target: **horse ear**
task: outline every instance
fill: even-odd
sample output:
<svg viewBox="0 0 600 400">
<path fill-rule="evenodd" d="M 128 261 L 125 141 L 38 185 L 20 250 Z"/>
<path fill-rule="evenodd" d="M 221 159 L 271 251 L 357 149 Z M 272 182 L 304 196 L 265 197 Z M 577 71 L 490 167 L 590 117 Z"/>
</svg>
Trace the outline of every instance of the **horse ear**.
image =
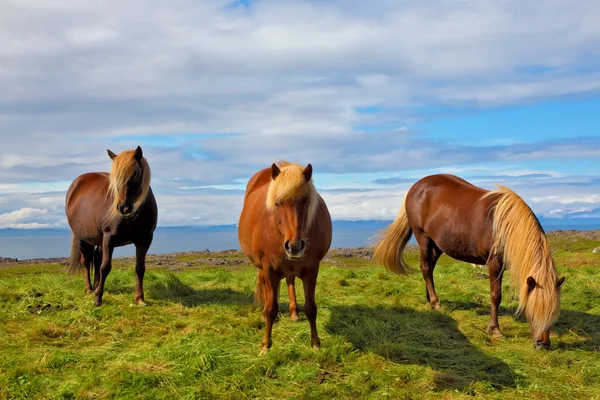
<svg viewBox="0 0 600 400">
<path fill-rule="evenodd" d="M 109 156 L 113 161 L 117 156 L 115 153 L 108 149 L 107 148 L 107 152 Z"/>
<path fill-rule="evenodd" d="M 142 150 L 140 146 L 137 146 L 137 147 L 134 152 L 134 157 L 138 162 L 141 161 L 141 160 L 143 156 Z"/>
<path fill-rule="evenodd" d="M 565 279 L 564 275 L 563 277 L 559 278 L 556 283 L 556 287 L 557 289 L 564 283 Z"/>
<path fill-rule="evenodd" d="M 311 180 L 312 174 L 313 168 L 312 170 L 312 165 L 309 163 L 305 168 L 303 171 L 303 173 L 304 177 L 307 182 Z"/>
<path fill-rule="evenodd" d="M 531 291 L 535 288 L 537 284 L 535 280 L 532 276 L 531 276 L 527 278 L 527 284 L 529 288 L 529 291 Z"/>
<path fill-rule="evenodd" d="M 271 175 L 273 180 L 280 174 L 280 170 L 278 166 L 274 163 L 273 163 L 271 167 Z"/>
</svg>

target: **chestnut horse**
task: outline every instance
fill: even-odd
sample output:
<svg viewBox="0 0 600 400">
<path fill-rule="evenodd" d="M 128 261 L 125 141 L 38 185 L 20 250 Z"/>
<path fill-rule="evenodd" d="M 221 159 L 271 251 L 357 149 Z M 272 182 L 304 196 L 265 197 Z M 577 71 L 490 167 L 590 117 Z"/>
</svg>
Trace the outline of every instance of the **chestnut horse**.
<svg viewBox="0 0 600 400">
<path fill-rule="evenodd" d="M 403 259 L 403 251 L 413 232 L 420 250 L 420 266 L 426 285 L 426 298 L 434 309 L 439 309 L 439 301 L 434 288 L 433 272 L 438 258 L 444 253 L 455 259 L 469 263 L 487 265 L 489 272 L 491 300 L 491 320 L 488 327 L 488 333 L 501 338 L 498 321 L 498 310 L 501 299 L 501 286 L 504 269 L 509 269 L 513 288 L 518 291 L 519 303 L 517 314 L 524 311 L 530 325 L 536 349 L 550 347 L 550 328 L 559 316 L 560 300 L 560 287 L 565 277 L 559 279 L 545 234 L 536 216 L 523 200 L 514 192 L 503 186 L 496 190 L 488 191 L 475 186 L 456 176 L 441 174 L 426 177 L 415 183 L 405 195 L 403 204 L 396 219 L 380 236 L 374 252 L 374 259 L 393 273 L 406 273 L 410 270 Z"/>
<path fill-rule="evenodd" d="M 73 234 L 69 273 L 73 273 L 85 267 L 85 284 L 86 294 L 95 290 L 95 305 L 101 306 L 105 282 L 112 266 L 111 260 L 114 248 L 134 243 L 136 250 L 136 287 L 135 298 L 137 304 L 144 305 L 143 279 L 145 271 L 145 258 L 152 241 L 157 222 L 158 211 L 156 201 L 150 187 L 151 172 L 148 164 L 142 153 L 142 149 L 138 146 L 135 150 L 122 151 L 118 156 L 108 149 L 108 155 L 113 161 L 110 174 L 102 172 L 90 172 L 77 177 L 69 187 L 66 198 L 66 215 Z M 90 265 L 94 262 L 94 285 L 90 281 Z"/>
<path fill-rule="evenodd" d="M 281 161 L 279 166 L 275 164 L 256 173 L 248 182 L 238 228 L 238 237 L 242 251 L 258 269 L 257 300 L 264 302 L 264 316 L 267 324 L 260 354 L 264 356 L 272 344 L 271 336 L 273 324 L 279 312 L 278 297 L 281 278 L 286 277 L 290 298 L 291 319 L 297 319 L 297 314 L 294 290 L 294 277 L 299 277 L 303 283 L 305 298 L 304 312 L 309 322 L 311 333 L 311 344 L 316 347 L 320 346 L 316 324 L 317 308 L 315 302 L 315 290 L 320 261 L 324 258 L 331 244 L 332 232 L 332 223 L 326 204 L 316 191 L 312 182 L 312 167 L 309 163 L 304 169 L 299 165 Z"/>
</svg>

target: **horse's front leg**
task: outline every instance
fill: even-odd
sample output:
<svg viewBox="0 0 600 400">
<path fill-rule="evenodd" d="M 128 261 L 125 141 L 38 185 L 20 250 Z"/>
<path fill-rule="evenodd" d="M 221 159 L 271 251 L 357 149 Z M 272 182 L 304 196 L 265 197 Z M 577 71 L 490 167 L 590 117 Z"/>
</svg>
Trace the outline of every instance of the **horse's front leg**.
<svg viewBox="0 0 600 400">
<path fill-rule="evenodd" d="M 149 242 L 139 243 L 135 244 L 136 248 L 136 283 L 135 300 L 137 305 L 146 305 L 144 298 L 143 281 L 144 276 L 145 272 L 145 258 L 151 242 L 151 238 Z"/>
<path fill-rule="evenodd" d="M 263 312 L 266 324 L 265 332 L 262 344 L 262 349 L 260 355 L 266 355 L 269 349 L 272 345 L 272 328 L 279 312 L 278 297 L 278 293 L 281 277 L 281 276 L 272 269 L 263 267 L 260 272 L 264 276 L 262 276 L 264 284 L 263 283 L 264 307 Z"/>
<path fill-rule="evenodd" d="M 296 322 L 300 320 L 297 309 L 297 304 L 295 290 L 295 276 L 291 275 L 286 277 L 286 281 L 288 289 L 289 301 L 290 301 L 289 306 L 290 317 L 291 321 Z"/>
<path fill-rule="evenodd" d="M 319 266 L 318 263 L 315 267 L 302 269 L 302 278 L 305 297 L 304 313 L 309 323 L 311 332 L 311 345 L 319 349 L 321 343 L 317 331 L 316 321 L 317 313 L 317 308 L 315 300 L 315 292 Z"/>
<path fill-rule="evenodd" d="M 503 274 L 501 261 L 493 260 L 488 263 L 490 286 L 491 310 L 491 319 L 488 328 L 488 333 L 495 337 L 501 337 L 503 336 L 499 328 L 498 317 L 499 306 L 502 298 L 501 289 Z"/>
<path fill-rule="evenodd" d="M 110 272 L 112 267 L 112 256 L 114 248 L 110 243 L 111 236 L 105 235 L 103 239 L 102 248 L 102 262 L 100 268 L 99 275 L 99 282 L 95 290 L 95 302 L 96 306 L 102 305 L 102 298 L 104 291 L 104 287 L 107 276 Z"/>
</svg>

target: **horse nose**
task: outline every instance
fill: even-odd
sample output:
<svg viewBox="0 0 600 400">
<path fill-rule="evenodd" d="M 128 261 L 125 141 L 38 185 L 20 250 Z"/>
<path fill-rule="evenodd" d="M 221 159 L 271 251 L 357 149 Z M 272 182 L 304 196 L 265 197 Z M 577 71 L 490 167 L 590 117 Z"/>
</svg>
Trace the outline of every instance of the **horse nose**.
<svg viewBox="0 0 600 400">
<path fill-rule="evenodd" d="M 292 242 L 288 240 L 284 242 L 284 248 L 286 252 L 290 258 L 300 258 L 303 256 L 305 248 L 306 248 L 306 241 L 304 240 L 296 241 Z"/>
</svg>

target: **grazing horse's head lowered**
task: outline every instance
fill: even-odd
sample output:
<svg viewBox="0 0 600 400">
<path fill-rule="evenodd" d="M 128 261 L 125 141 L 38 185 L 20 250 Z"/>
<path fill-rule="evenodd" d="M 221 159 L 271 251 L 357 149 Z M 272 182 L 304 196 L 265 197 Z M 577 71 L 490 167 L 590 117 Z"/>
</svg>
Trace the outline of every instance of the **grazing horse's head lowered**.
<svg viewBox="0 0 600 400">
<path fill-rule="evenodd" d="M 318 205 L 318 196 L 311 179 L 312 175 L 312 167 L 309 163 L 304 169 L 301 165 L 282 162 L 279 168 L 275 163 L 271 167 L 271 181 L 267 192 L 266 205 L 267 209 L 273 212 L 280 232 L 283 238 L 282 246 L 286 255 L 289 259 L 300 259 L 304 254 L 307 244 L 307 233 L 315 217 Z"/>
<path fill-rule="evenodd" d="M 502 281 L 505 270 L 509 270 L 508 275 L 512 282 L 512 290 L 518 294 L 519 303 L 516 314 L 523 312 L 530 325 L 534 345 L 537 349 L 550 348 L 550 330 L 560 313 L 561 286 L 565 279 L 559 277 L 544 230 L 534 213 L 521 197 L 505 186 L 491 191 L 477 187 L 461 178 L 446 174 L 436 174 L 421 179 L 409 189 L 396 219 L 380 236 L 374 250 L 374 259 L 393 273 L 408 273 L 411 269 L 402 258 L 410 237 L 414 234 L 419 247 L 421 259 L 420 266 L 426 286 L 426 299 L 435 310 L 440 307 L 434 284 L 433 273 L 437 260 L 444 253 L 457 260 L 487 266 L 490 280 L 491 316 L 487 331 L 496 338 L 501 337 L 498 320 L 499 307 L 502 299 Z"/>
<path fill-rule="evenodd" d="M 150 187 L 151 174 L 149 166 L 142 153 L 142 149 L 138 146 L 135 150 L 130 150 L 124 151 L 117 155 L 110 150 L 107 150 L 109 156 L 113 161 L 109 178 L 109 192 L 113 197 L 113 203 L 110 211 L 110 215 L 126 218 L 132 216 L 146 198 Z"/>
</svg>

